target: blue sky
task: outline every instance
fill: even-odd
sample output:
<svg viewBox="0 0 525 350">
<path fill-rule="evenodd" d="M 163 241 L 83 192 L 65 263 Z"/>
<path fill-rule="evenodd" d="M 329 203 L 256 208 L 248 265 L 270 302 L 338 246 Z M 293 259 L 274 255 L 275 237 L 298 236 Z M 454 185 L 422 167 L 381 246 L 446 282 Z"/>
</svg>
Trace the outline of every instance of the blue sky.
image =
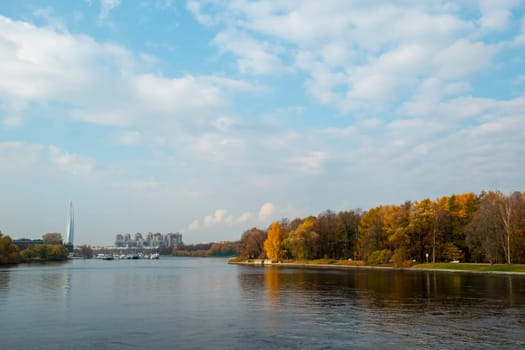
<svg viewBox="0 0 525 350">
<path fill-rule="evenodd" d="M 327 209 L 346 210 L 467 192 L 497 189 L 505 192 L 524 191 L 525 149 L 525 1 L 317 1 L 172 1 L 166 0 L 16 1 L 2 0 L 0 10 L 0 231 L 15 237 L 37 237 L 46 232 L 64 232 L 68 200 L 72 199 L 76 209 L 76 244 L 111 244 L 118 233 L 181 232 L 186 243 L 235 240 L 250 226 L 265 228 L 274 220 L 315 215 Z"/>
</svg>

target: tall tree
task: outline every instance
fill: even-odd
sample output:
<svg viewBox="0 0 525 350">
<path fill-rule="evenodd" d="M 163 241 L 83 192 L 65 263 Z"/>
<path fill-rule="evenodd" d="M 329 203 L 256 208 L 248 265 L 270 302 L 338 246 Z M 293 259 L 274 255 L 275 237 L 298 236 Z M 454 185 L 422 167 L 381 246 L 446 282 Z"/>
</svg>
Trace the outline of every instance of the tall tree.
<svg viewBox="0 0 525 350">
<path fill-rule="evenodd" d="M 480 201 L 479 209 L 474 213 L 472 221 L 467 225 L 466 230 L 467 242 L 472 246 L 472 250 L 480 255 L 479 258 L 482 261 L 486 260 L 492 263 L 498 263 L 504 254 L 500 242 L 500 238 L 504 229 L 503 223 L 501 219 L 500 211 L 502 199 L 501 193 L 495 192 L 489 192 L 484 194 Z"/>
<path fill-rule="evenodd" d="M 317 220 L 315 221 L 313 229 L 319 236 L 318 240 L 319 244 L 319 254 L 321 257 L 332 258 L 337 258 L 338 242 L 336 231 L 336 216 L 334 212 L 330 210 L 327 210 L 318 215 Z"/>
<path fill-rule="evenodd" d="M 386 207 L 380 206 L 371 209 L 364 213 L 359 224 L 359 234 L 360 232 L 359 243 L 360 257 L 365 260 L 368 259 L 369 255 L 375 251 L 382 250 L 386 248 L 388 244 L 386 232 L 384 228 L 384 219 Z"/>
<path fill-rule="evenodd" d="M 345 211 L 339 212 L 336 216 L 336 231 L 338 246 L 338 258 L 348 259 L 349 257 L 357 258 L 357 252 L 358 230 L 361 217 L 361 210 L 353 210 L 351 211 Z"/>
<path fill-rule="evenodd" d="M 410 216 L 409 234 L 410 240 L 410 250 L 411 256 L 421 262 L 425 261 L 425 257 L 429 252 L 429 247 L 432 247 L 431 239 L 434 222 L 434 211 L 432 202 L 427 198 L 414 204 L 411 211 Z"/>
<path fill-rule="evenodd" d="M 399 206 L 395 205 L 387 207 L 384 216 L 384 229 L 388 238 L 388 244 L 394 252 L 393 259 L 396 265 L 401 266 L 409 257 L 408 253 L 410 240 L 408 228 L 410 223 L 410 212 L 413 204 L 409 201 L 406 201 L 405 203 Z"/>
<path fill-rule="evenodd" d="M 269 228 L 267 238 L 264 243 L 264 249 L 267 257 L 273 261 L 281 261 L 284 255 L 283 241 L 285 238 L 285 232 L 278 221 L 274 221 Z"/>
</svg>

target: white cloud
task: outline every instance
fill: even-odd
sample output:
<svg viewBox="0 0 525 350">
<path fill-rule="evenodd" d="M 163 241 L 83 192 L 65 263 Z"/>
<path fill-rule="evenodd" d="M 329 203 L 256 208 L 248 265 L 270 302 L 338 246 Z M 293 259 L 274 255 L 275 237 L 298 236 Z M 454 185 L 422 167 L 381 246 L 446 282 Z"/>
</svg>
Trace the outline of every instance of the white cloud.
<svg viewBox="0 0 525 350">
<path fill-rule="evenodd" d="M 111 11 L 118 7 L 120 4 L 120 0 L 100 0 L 100 7 L 99 20 L 103 21 L 107 19 Z"/>
<path fill-rule="evenodd" d="M 244 33 L 225 31 L 217 34 L 211 43 L 217 46 L 222 53 L 231 53 L 237 57 L 237 65 L 240 72 L 248 74 L 269 74 L 278 72 L 282 69 L 280 59 L 277 54 L 280 50 L 278 46 L 256 40 Z"/>
<path fill-rule="evenodd" d="M 297 169 L 302 173 L 310 175 L 315 175 L 321 173 L 323 169 L 324 162 L 328 159 L 328 155 L 326 152 L 314 151 L 302 156 L 294 157 L 289 161 L 292 165 L 292 171 Z"/>
<path fill-rule="evenodd" d="M 69 173 L 73 175 L 78 176 L 90 177 L 94 175 L 96 170 L 95 161 L 91 159 L 77 155 L 69 153 L 53 145 L 49 145 L 48 149 L 51 162 L 63 171 Z"/>
<path fill-rule="evenodd" d="M 232 95 L 238 92 L 258 92 L 261 88 L 243 81 L 216 76 L 200 76 L 188 75 L 172 78 L 147 72 L 155 67 L 146 56 L 136 55 L 114 44 L 99 43 L 88 37 L 65 32 L 59 33 L 50 28 L 41 28 L 25 22 L 19 22 L 0 16 L 0 74 L 4 78 L 0 80 L 0 99 L 20 100 L 26 103 L 47 103 L 51 101 L 72 107 L 65 113 L 73 118 L 87 122 L 108 125 L 135 126 L 141 124 L 164 126 L 197 125 L 205 120 L 215 118 L 218 114 L 227 115 Z"/>
<path fill-rule="evenodd" d="M 275 211 L 275 207 L 274 204 L 267 202 L 262 205 L 258 213 L 258 220 L 261 221 L 265 221 L 271 218 Z"/>
<path fill-rule="evenodd" d="M 331 105 L 344 113 L 360 110 L 384 111 L 383 106 L 388 106 L 413 91 L 422 80 L 438 79 L 448 83 L 456 83 L 461 78 L 464 85 L 476 73 L 490 66 L 496 54 L 503 49 L 502 43 L 487 44 L 483 42 L 484 33 L 491 30 L 504 30 L 509 24 L 510 10 L 519 3 L 515 1 L 482 1 L 479 5 L 480 13 L 478 22 L 461 16 L 461 5 L 454 6 L 447 3 L 387 4 L 380 2 L 354 3 L 335 1 L 324 2 L 304 1 L 299 3 L 238 1 L 224 4 L 206 1 L 199 4 L 193 2 L 189 5 L 197 19 L 206 24 L 226 28 L 213 40 L 221 49 L 234 55 L 240 70 L 252 74 L 265 74 L 272 73 L 285 62 L 294 62 L 283 68 L 292 71 L 296 69 L 304 71 L 309 77 L 306 83 L 307 91 L 321 103 Z"/>
<path fill-rule="evenodd" d="M 195 219 L 193 222 L 188 225 L 188 229 L 191 231 L 192 231 L 200 229 L 201 226 L 198 219 Z"/>
<path fill-rule="evenodd" d="M 217 209 L 213 215 L 206 215 L 203 220 L 203 226 L 208 227 L 223 223 L 225 222 L 227 211 L 223 209 Z"/>
<path fill-rule="evenodd" d="M 240 223 L 243 223 L 247 222 L 251 220 L 253 216 L 252 213 L 248 212 L 245 212 L 239 216 L 236 221 Z"/>
<path fill-rule="evenodd" d="M 480 19 L 480 25 L 482 30 L 489 31 L 502 31 L 507 29 L 509 24 L 509 20 L 511 16 L 511 8 L 519 4 L 519 1 L 515 0 L 482 0 L 480 3 L 480 10 L 482 15 Z"/>
</svg>

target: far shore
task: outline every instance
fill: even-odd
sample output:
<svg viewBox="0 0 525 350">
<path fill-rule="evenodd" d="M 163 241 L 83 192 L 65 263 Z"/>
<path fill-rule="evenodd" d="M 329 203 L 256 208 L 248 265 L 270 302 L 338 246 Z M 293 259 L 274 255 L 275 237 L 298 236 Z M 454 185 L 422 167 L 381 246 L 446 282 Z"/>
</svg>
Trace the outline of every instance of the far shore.
<svg viewBox="0 0 525 350">
<path fill-rule="evenodd" d="M 511 275 L 525 275 L 525 265 L 488 264 L 482 263 L 436 263 L 420 264 L 409 267 L 398 267 L 386 265 L 373 266 L 369 265 L 349 264 L 344 261 L 336 261 L 332 263 L 319 263 L 314 261 L 298 262 L 271 262 L 267 260 L 259 259 L 244 260 L 238 261 L 231 259 L 228 264 L 249 265 L 254 266 L 277 267 L 307 268 L 314 269 L 329 269 L 346 270 L 350 269 L 363 270 L 386 270 L 409 271 L 431 271 L 461 273 L 494 274 Z"/>
</svg>

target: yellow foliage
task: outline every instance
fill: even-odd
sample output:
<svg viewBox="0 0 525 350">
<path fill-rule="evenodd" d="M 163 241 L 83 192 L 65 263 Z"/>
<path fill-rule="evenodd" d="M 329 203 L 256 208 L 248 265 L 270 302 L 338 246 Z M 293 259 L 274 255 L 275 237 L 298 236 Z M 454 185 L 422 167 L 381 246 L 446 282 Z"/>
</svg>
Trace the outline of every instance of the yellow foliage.
<svg viewBox="0 0 525 350">
<path fill-rule="evenodd" d="M 282 244 L 284 239 L 285 233 L 278 221 L 275 221 L 271 226 L 269 230 L 268 229 L 268 234 L 267 238 L 264 243 L 264 249 L 268 258 L 273 261 L 281 261 L 284 255 L 284 250 Z"/>
</svg>

